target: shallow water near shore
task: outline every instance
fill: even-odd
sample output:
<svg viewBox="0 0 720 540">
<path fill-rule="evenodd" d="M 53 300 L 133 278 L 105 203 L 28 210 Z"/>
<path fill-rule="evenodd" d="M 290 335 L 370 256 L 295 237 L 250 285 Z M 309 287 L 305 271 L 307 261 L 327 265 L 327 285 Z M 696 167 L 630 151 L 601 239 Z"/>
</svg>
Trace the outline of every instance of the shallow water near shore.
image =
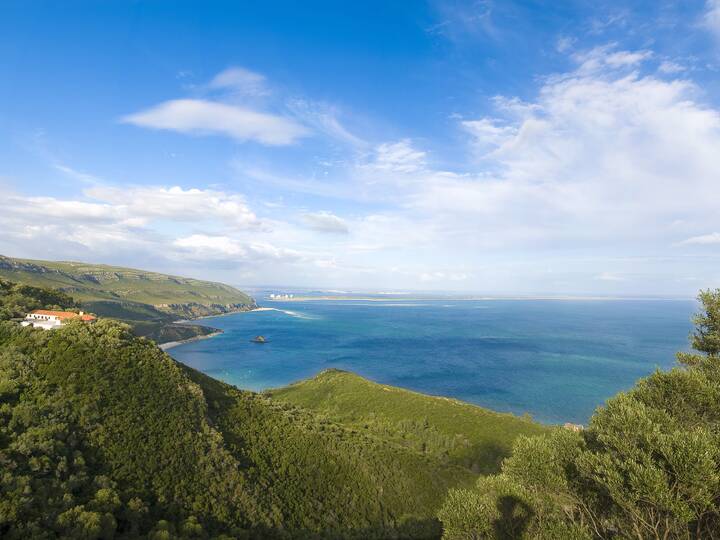
<svg viewBox="0 0 720 540">
<path fill-rule="evenodd" d="M 630 388 L 637 379 L 659 368 L 666 369 L 675 364 L 674 352 L 687 349 L 687 340 L 696 303 L 688 300 L 403 300 L 380 302 L 350 301 L 266 302 L 259 302 L 275 309 L 203 319 L 200 323 L 222 329 L 223 333 L 209 339 L 179 345 L 168 351 L 174 358 L 209 375 L 244 389 L 259 390 L 282 386 L 330 368 L 346 369 L 381 383 L 399 386 L 425 393 L 456 398 L 499 411 L 530 414 L 539 421 L 551 423 L 567 422 L 586 423 L 595 408 L 619 391 Z M 258 334 L 266 337 L 269 343 L 259 344 L 249 341 Z"/>
</svg>

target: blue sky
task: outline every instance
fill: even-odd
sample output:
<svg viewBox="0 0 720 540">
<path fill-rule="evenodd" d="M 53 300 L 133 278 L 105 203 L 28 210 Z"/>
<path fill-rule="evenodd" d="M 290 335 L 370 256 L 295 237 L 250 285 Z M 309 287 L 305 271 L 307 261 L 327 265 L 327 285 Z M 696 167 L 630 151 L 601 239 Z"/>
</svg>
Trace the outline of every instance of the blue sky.
<svg viewBox="0 0 720 540">
<path fill-rule="evenodd" d="M 23 257 L 104 262 L 217 279 L 239 285 L 275 285 L 384 290 L 460 290 L 501 294 L 692 294 L 700 287 L 720 286 L 720 77 L 720 1 L 528 2 L 486 0 L 413 2 L 67 2 L 5 1 L 0 10 L 0 253 Z"/>
</svg>

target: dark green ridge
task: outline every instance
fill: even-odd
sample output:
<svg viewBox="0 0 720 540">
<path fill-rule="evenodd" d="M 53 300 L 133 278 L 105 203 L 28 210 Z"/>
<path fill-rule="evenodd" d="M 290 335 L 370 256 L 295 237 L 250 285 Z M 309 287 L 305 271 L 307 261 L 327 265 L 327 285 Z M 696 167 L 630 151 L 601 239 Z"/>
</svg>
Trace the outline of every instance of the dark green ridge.
<svg viewBox="0 0 720 540">
<path fill-rule="evenodd" d="M 53 332 L 22 327 L 9 319 L 35 308 L 74 308 L 74 301 L 62 293 L 0 281 L 0 353 L 0 458 L 4 473 L 0 478 L 0 538 L 207 538 L 225 535 L 235 538 L 438 538 L 442 531 L 436 515 L 450 487 L 471 488 L 479 474 L 431 446 L 425 449 L 403 442 L 402 426 L 394 426 L 385 437 L 381 432 L 344 424 L 316 411 L 265 395 L 241 390 L 211 378 L 174 361 L 151 341 L 133 336 L 126 325 L 102 318 L 92 325 L 75 321 Z M 456 415 L 457 440 L 476 440 L 478 431 L 462 432 L 482 416 L 474 406 L 466 423 Z M 414 427 L 422 418 L 408 413 L 407 441 L 417 437 Z M 506 415 L 496 415 L 510 423 L 519 422 L 531 433 L 544 428 Z M 479 467 L 496 470 L 495 464 Z M 439 398 L 425 397 L 432 404 Z"/>
</svg>

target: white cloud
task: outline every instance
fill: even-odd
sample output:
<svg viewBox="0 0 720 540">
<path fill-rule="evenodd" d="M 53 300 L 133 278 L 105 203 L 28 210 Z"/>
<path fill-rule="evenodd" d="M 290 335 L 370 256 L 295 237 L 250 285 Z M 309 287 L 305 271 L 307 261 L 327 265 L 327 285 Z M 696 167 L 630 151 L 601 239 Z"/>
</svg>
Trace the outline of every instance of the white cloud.
<svg viewBox="0 0 720 540">
<path fill-rule="evenodd" d="M 123 188 L 97 185 L 83 191 L 83 200 L 48 197 L 26 197 L 8 194 L 0 205 L 0 209 L 8 215 L 29 220 L 56 220 L 71 223 L 116 223 L 124 226 L 143 227 L 153 220 L 163 220 L 190 223 L 217 221 L 229 227 L 255 230 L 261 226 L 261 222 L 250 209 L 242 196 L 212 190 L 190 189 L 185 190 L 180 187 L 150 187 L 130 186 Z"/>
<path fill-rule="evenodd" d="M 253 140 L 266 145 L 288 145 L 309 134 L 307 129 L 292 119 L 267 113 L 255 111 L 245 107 L 198 99 L 179 99 L 165 102 L 146 110 L 126 116 L 121 120 L 126 123 L 149 128 L 175 131 L 187 134 L 200 135 L 224 135 L 239 141 Z"/>
<path fill-rule="evenodd" d="M 676 62 L 665 60 L 659 65 L 658 69 L 661 73 L 668 74 L 676 74 L 684 71 L 688 68 Z"/>
<path fill-rule="evenodd" d="M 226 69 L 215 76 L 208 85 L 210 89 L 229 89 L 240 94 L 255 97 L 268 95 L 271 93 L 267 85 L 266 79 L 264 75 L 237 66 Z"/>
<path fill-rule="evenodd" d="M 720 232 L 715 232 L 713 233 L 696 236 L 689 238 L 681 242 L 681 244 L 690 244 L 705 245 L 720 244 Z"/>
<path fill-rule="evenodd" d="M 83 183 L 90 184 L 96 184 L 102 182 L 102 180 L 96 176 L 76 170 L 68 166 L 58 163 L 53 165 L 54 168 L 70 178 L 77 180 Z"/>
<path fill-rule="evenodd" d="M 388 171 L 398 173 L 411 173 L 416 172 L 424 168 L 425 164 L 426 153 L 413 148 L 410 140 L 405 139 L 391 143 L 383 143 L 376 147 L 375 151 L 374 160 L 371 164 L 372 168 L 382 171 Z"/>
<path fill-rule="evenodd" d="M 523 119 L 499 128 L 496 119 L 476 120 L 484 144 L 494 146 L 488 170 L 496 172 L 472 176 L 435 176 L 421 184 L 424 189 L 411 195 L 413 204 L 424 212 L 434 212 L 436 221 L 442 218 L 450 229 L 467 230 L 471 223 L 477 229 L 476 239 L 491 238 L 506 246 L 519 240 L 577 246 L 582 239 L 620 244 L 643 238 L 658 243 L 677 219 L 717 221 L 714 203 L 717 192 L 716 155 L 720 154 L 720 114 L 696 101 L 697 90 L 691 82 L 681 79 L 667 80 L 615 71 L 618 65 L 634 65 L 650 54 L 608 50 L 604 47 L 578 56 L 579 66 L 576 72 L 549 78 Z M 467 130 L 468 120 L 460 124 Z"/>
<path fill-rule="evenodd" d="M 703 17 L 703 21 L 706 27 L 720 39 L 720 0 L 707 0 Z"/>
<path fill-rule="evenodd" d="M 283 262 L 292 262 L 301 258 L 300 253 L 294 250 L 277 247 L 269 243 L 253 241 L 246 242 L 226 236 L 215 236 L 203 234 L 196 234 L 175 239 L 172 245 L 188 256 L 204 260 L 211 259 L 231 260 L 236 262 L 257 263 L 270 261 Z"/>
<path fill-rule="evenodd" d="M 502 122 L 496 119 L 486 118 L 478 120 L 461 121 L 461 126 L 475 138 L 476 144 L 479 150 L 483 151 L 489 148 L 501 146 L 505 142 L 513 138 L 516 134 L 515 128 L 507 125 L 502 125 Z"/>
<path fill-rule="evenodd" d="M 302 219 L 306 226 L 314 230 L 325 233 L 348 234 L 349 230 L 346 221 L 331 213 L 322 211 L 323 212 L 307 213 L 302 215 Z"/>
<path fill-rule="evenodd" d="M 90 198 L 111 204 L 116 212 L 122 212 L 129 217 L 148 219 L 165 219 L 184 222 L 194 222 L 206 220 L 218 220 L 235 227 L 253 227 L 259 225 L 259 221 L 250 209 L 242 196 L 218 191 L 191 188 L 186 190 L 180 187 L 128 187 L 122 188 L 102 186 L 87 189 L 84 193 Z"/>
<path fill-rule="evenodd" d="M 613 43 L 608 45 L 596 47 L 592 49 L 575 53 L 571 56 L 579 65 L 575 74 L 601 74 L 609 69 L 636 68 L 643 62 L 652 56 L 652 52 L 647 50 L 637 51 L 616 51 L 617 45 Z"/>
<path fill-rule="evenodd" d="M 287 101 L 287 106 L 294 116 L 305 125 L 320 133 L 324 134 L 332 139 L 358 147 L 365 147 L 368 143 L 351 132 L 345 127 L 339 119 L 340 113 L 337 108 L 326 104 L 318 103 L 303 99 L 292 99 Z"/>
<path fill-rule="evenodd" d="M 75 199 L 62 199 L 51 197 L 32 197 L 8 194 L 0 200 L 0 225 L 6 239 L 21 244 L 45 245 L 49 252 L 64 245 L 72 252 L 88 250 L 97 254 L 111 253 L 115 250 L 130 250 L 161 253 L 167 251 L 163 244 L 168 241 L 166 231 L 180 231 L 181 224 L 255 235 L 262 233 L 264 225 L 259 221 L 241 196 L 217 191 L 174 187 L 128 187 L 123 189 L 105 186 L 95 186 L 85 190 L 83 196 Z"/>
<path fill-rule="evenodd" d="M 651 53 L 602 48 L 578 56 L 577 70 L 546 78 L 535 99 L 524 102 L 510 96 L 495 98 L 498 118 L 461 119 L 458 126 L 469 134 L 472 149 L 482 144 L 484 159 L 474 172 L 456 173 L 431 168 L 426 153 L 416 150 L 408 140 L 381 145 L 372 161 L 357 164 L 354 180 L 359 184 L 351 196 L 369 192 L 386 206 L 386 210 L 352 224 L 353 234 L 346 251 L 381 262 L 385 268 L 407 262 L 408 267 L 433 268 L 438 260 L 452 260 L 468 268 L 468 286 L 482 288 L 532 277 L 546 286 L 550 278 L 531 265 L 519 262 L 526 258 L 544 258 L 548 276 L 570 273 L 602 280 L 657 271 L 655 254 L 668 254 L 667 272 L 681 264 L 668 249 L 694 231 L 720 228 L 720 216 L 716 209 L 718 186 L 716 156 L 720 154 L 720 112 L 700 102 L 701 91 L 687 78 L 649 76 Z M 451 272 L 435 269 L 413 274 L 424 283 L 433 279 L 451 282 Z M 597 274 L 597 265 L 619 255 L 626 256 L 612 273 Z M 558 277 L 557 286 L 566 290 L 572 279 Z M 625 280 L 623 287 L 643 287 L 645 282 Z M 597 258 L 588 261 L 577 254 L 590 252 Z M 478 267 L 494 268 L 483 274 Z M 642 260 L 630 256 L 645 255 Z"/>
</svg>

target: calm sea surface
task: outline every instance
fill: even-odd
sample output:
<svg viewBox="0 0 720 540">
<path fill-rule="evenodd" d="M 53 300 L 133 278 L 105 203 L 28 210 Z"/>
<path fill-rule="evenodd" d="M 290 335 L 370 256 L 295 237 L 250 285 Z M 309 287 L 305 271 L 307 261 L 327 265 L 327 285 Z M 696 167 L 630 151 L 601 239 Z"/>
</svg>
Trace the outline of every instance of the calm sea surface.
<svg viewBox="0 0 720 540">
<path fill-rule="evenodd" d="M 453 397 L 493 409 L 521 414 L 527 412 L 540 422 L 586 422 L 594 409 L 609 397 L 656 369 L 672 367 L 676 350 L 686 350 L 691 316 L 697 307 L 693 301 L 657 300 L 505 300 L 471 301 L 433 300 L 373 302 L 365 301 L 260 302 L 278 309 L 204 319 L 201 323 L 222 329 L 225 333 L 214 338 L 181 345 L 168 351 L 174 358 L 209 375 L 245 389 L 258 390 L 282 386 L 330 368 L 350 370 L 375 381 L 437 395 Z M 270 341 L 263 345 L 251 343 L 250 339 L 260 333 Z"/>
</svg>

